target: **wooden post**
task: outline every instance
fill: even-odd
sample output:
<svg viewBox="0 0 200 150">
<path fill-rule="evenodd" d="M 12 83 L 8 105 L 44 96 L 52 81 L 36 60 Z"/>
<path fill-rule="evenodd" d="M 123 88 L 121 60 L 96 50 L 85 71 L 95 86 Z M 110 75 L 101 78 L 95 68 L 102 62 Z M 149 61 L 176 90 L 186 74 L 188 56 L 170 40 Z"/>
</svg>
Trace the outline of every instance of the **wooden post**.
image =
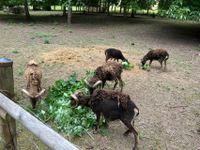
<svg viewBox="0 0 200 150">
<path fill-rule="evenodd" d="M 0 124 L 2 136 L 4 140 L 4 150 L 17 150 L 16 130 L 16 124 L 15 120 L 2 109 L 0 107 Z M 13 70 L 12 66 L 13 64 L 12 60 L 4 58 L 0 58 L 0 92 L 11 99 L 14 97 L 14 85 L 13 74 Z M 1 99 L 0 101 L 1 103 Z"/>
</svg>

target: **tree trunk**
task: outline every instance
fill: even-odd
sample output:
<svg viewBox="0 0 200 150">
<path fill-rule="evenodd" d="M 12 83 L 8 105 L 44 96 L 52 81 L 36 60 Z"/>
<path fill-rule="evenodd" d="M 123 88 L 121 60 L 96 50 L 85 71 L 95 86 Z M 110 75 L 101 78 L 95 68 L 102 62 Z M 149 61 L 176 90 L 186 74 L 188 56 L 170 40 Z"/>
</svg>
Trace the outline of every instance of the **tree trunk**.
<svg viewBox="0 0 200 150">
<path fill-rule="evenodd" d="M 147 15 L 149 15 L 149 7 L 147 10 Z"/>
<path fill-rule="evenodd" d="M 114 5 L 112 5 L 111 8 L 111 14 L 112 14 L 114 9 Z"/>
<path fill-rule="evenodd" d="M 68 15 L 67 22 L 70 27 L 71 25 L 71 19 L 72 13 L 71 0 L 68 0 Z"/>
<path fill-rule="evenodd" d="M 28 2 L 27 0 L 24 0 L 24 5 L 25 13 L 27 20 L 30 20 L 31 18 L 29 13 Z"/>
<path fill-rule="evenodd" d="M 66 11 L 66 6 L 63 6 L 63 16 L 67 16 Z"/>
<path fill-rule="evenodd" d="M 134 18 L 136 13 L 136 12 L 132 7 L 131 17 Z"/>
<path fill-rule="evenodd" d="M 101 12 L 101 5 L 102 1 L 100 0 L 99 0 L 99 4 L 98 7 L 99 7 L 98 11 Z"/>
<path fill-rule="evenodd" d="M 117 12 L 116 9 L 117 8 L 115 4 L 114 11 L 115 14 Z"/>
<path fill-rule="evenodd" d="M 127 15 L 127 10 L 126 6 L 124 6 L 124 10 L 123 15 L 125 18 Z"/>
<path fill-rule="evenodd" d="M 107 15 L 110 15 L 109 6 L 110 8 L 110 3 L 108 1 L 106 8 L 107 6 Z"/>
<path fill-rule="evenodd" d="M 122 11 L 122 6 L 120 4 L 120 15 Z"/>
</svg>

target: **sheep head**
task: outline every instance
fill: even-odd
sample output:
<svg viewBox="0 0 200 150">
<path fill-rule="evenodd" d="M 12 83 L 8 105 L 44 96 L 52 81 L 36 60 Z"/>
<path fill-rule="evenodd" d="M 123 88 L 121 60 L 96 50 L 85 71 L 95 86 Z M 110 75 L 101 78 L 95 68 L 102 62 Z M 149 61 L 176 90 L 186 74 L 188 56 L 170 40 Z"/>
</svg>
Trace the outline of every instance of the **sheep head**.
<svg viewBox="0 0 200 150">
<path fill-rule="evenodd" d="M 76 93 L 71 95 L 71 105 L 74 107 L 76 107 L 80 105 L 87 106 L 89 102 L 90 98 L 90 96 L 86 96 L 81 92 L 76 92 Z"/>
<path fill-rule="evenodd" d="M 29 61 L 25 70 L 25 78 L 27 81 L 27 85 L 26 89 L 22 89 L 22 92 L 26 94 L 31 100 L 31 102 L 33 106 L 33 108 L 35 108 L 36 102 L 32 103 L 32 99 L 33 101 L 37 101 L 40 97 L 45 91 L 45 89 L 41 89 L 41 83 L 42 73 L 37 63 L 33 60 Z"/>
</svg>

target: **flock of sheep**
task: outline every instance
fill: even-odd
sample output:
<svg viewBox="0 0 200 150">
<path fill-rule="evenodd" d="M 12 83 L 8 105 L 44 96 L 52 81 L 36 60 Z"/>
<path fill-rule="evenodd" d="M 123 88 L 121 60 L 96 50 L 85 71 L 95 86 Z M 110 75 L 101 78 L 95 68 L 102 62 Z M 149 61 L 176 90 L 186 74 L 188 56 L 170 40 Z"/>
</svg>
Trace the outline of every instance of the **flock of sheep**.
<svg viewBox="0 0 200 150">
<path fill-rule="evenodd" d="M 132 149 L 136 150 L 138 146 L 138 134 L 134 127 L 134 122 L 135 118 L 139 115 L 139 109 L 131 99 L 129 95 L 123 92 L 123 82 L 121 76 L 123 69 L 121 64 L 117 62 L 113 61 L 108 61 L 109 59 L 113 59 L 118 61 L 120 59 L 123 61 L 128 61 L 123 55 L 120 50 L 111 48 L 106 50 L 105 49 L 106 60 L 105 64 L 96 68 L 94 76 L 88 81 L 86 79 L 85 82 L 89 88 L 90 95 L 84 95 L 84 93 L 78 91 L 71 96 L 71 105 L 76 107 L 80 105 L 90 107 L 96 115 L 96 126 L 95 131 L 98 132 L 99 130 L 99 123 L 101 115 L 103 115 L 106 121 L 106 123 L 113 120 L 120 119 L 128 129 L 124 132 L 124 136 L 126 136 L 130 133 L 133 133 L 135 141 Z M 34 109 L 36 107 L 36 103 L 39 98 L 44 92 L 45 90 L 41 88 L 41 82 L 42 74 L 39 68 L 37 63 L 34 61 L 30 61 L 28 64 L 25 72 L 25 76 L 28 82 L 27 84 L 27 88 L 22 90 L 25 94 L 29 96 Z M 169 55 L 166 51 L 162 49 L 158 49 L 154 50 L 151 49 L 143 58 L 141 61 L 142 67 L 149 59 L 150 66 L 153 60 L 158 60 L 161 65 L 161 69 L 164 61 L 164 69 L 166 69 L 166 62 L 169 57 Z M 103 90 L 106 81 L 116 81 L 112 90 Z M 116 91 L 115 89 L 119 81 L 120 91 Z"/>
</svg>

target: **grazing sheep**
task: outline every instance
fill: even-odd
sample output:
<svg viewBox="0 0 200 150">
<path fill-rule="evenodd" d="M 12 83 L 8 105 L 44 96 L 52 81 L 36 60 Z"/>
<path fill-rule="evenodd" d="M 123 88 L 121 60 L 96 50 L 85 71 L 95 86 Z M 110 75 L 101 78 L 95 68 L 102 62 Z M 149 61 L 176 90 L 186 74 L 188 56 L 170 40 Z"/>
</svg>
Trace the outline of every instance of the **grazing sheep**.
<svg viewBox="0 0 200 150">
<path fill-rule="evenodd" d="M 105 50 L 106 59 L 106 63 L 109 59 L 113 59 L 118 61 L 120 59 L 123 61 L 127 61 L 128 63 L 128 61 L 123 55 L 121 51 L 113 48 L 110 48 L 108 49 Z"/>
<path fill-rule="evenodd" d="M 100 89 L 96 89 L 91 96 L 86 96 L 79 92 L 79 93 L 71 95 L 71 105 L 77 107 L 78 105 L 87 106 L 91 108 L 92 110 L 96 115 L 96 127 L 95 129 L 98 133 L 99 129 L 99 123 L 101 114 L 103 115 L 106 121 L 113 121 L 119 119 L 121 120 L 128 129 L 125 133 L 124 131 L 124 136 L 126 136 L 131 132 L 133 133 L 135 141 L 133 148 L 133 150 L 137 150 L 138 140 L 138 134 L 136 130 L 134 128 L 134 123 L 135 117 L 139 115 L 139 110 L 133 101 L 131 100 L 129 95 L 120 92 L 114 91 L 109 91 Z"/>
<path fill-rule="evenodd" d="M 121 78 L 121 74 L 123 70 L 122 65 L 118 63 L 114 62 L 109 62 L 105 64 L 104 65 L 99 67 L 95 70 L 95 74 L 94 75 L 90 80 L 89 82 L 85 80 L 85 82 L 88 86 L 91 94 L 93 91 L 97 86 L 99 82 L 102 82 L 102 88 L 103 88 L 107 80 L 110 81 L 115 81 L 115 85 L 114 85 L 113 89 L 115 89 L 118 83 L 118 81 L 120 82 L 121 92 L 123 89 L 123 82 Z"/>
<path fill-rule="evenodd" d="M 149 61 L 149 65 L 151 65 L 152 61 L 155 60 L 159 61 L 161 65 L 161 69 L 162 68 L 162 64 L 164 60 L 164 69 L 166 69 L 166 61 L 168 60 L 169 56 L 168 52 L 166 50 L 160 49 L 154 49 L 156 50 L 150 49 L 150 51 L 145 55 L 141 61 L 143 67 L 145 65 L 146 61 L 150 60 Z"/>
<path fill-rule="evenodd" d="M 29 96 L 33 109 L 35 109 L 36 105 L 36 103 L 42 94 L 44 93 L 45 89 L 42 90 L 41 85 L 42 72 L 41 71 L 39 68 L 38 64 L 33 60 L 30 60 L 28 64 L 25 71 L 25 78 L 27 81 L 27 85 L 26 90 L 24 89 L 22 89 L 22 93 L 23 92 L 28 96 Z"/>
</svg>

